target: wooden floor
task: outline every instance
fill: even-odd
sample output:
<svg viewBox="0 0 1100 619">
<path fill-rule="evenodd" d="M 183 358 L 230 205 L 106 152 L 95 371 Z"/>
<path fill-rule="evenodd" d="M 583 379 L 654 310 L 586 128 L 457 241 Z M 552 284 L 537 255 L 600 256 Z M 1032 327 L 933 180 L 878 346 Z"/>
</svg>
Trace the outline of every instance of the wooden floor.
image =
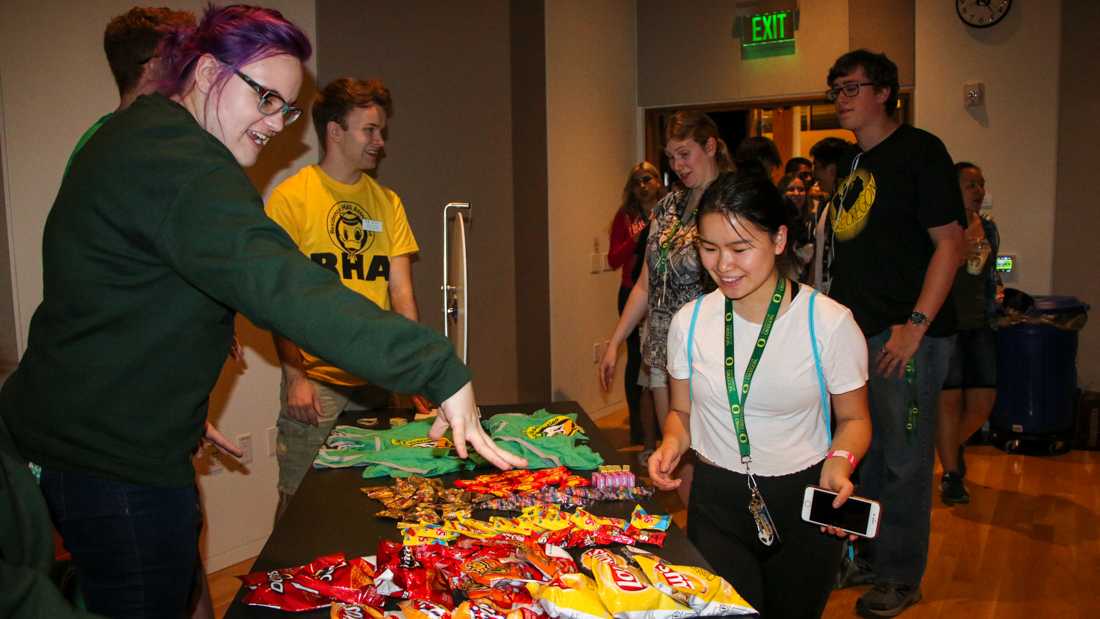
<svg viewBox="0 0 1100 619">
<path fill-rule="evenodd" d="M 968 485 L 973 501 L 967 506 L 945 507 L 935 498 L 928 566 L 922 587 L 924 600 L 904 613 L 906 619 L 950 618 L 979 619 L 1049 618 L 1100 618 L 1100 452 L 1073 451 L 1061 456 L 1037 457 L 1006 454 L 992 447 L 982 446 L 967 449 Z M 217 617 L 221 618 L 239 587 L 235 575 L 247 573 L 251 559 L 210 575 L 210 584 Z M 614 445 L 624 451 L 637 451 L 629 445 L 625 410 L 596 420 Z M 831 597 L 824 618 L 855 617 L 854 603 L 866 587 L 836 591 Z M 661 498 L 677 523 L 683 527 L 687 513 L 673 493 L 663 493 Z"/>
</svg>

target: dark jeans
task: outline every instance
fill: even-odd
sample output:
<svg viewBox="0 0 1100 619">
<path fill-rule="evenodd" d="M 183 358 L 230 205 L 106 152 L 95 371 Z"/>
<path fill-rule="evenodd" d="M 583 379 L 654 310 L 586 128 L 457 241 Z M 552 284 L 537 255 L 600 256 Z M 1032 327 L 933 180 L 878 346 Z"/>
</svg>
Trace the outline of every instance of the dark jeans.
<svg viewBox="0 0 1100 619">
<path fill-rule="evenodd" d="M 83 473 L 55 471 L 43 468 L 41 486 L 55 525 L 60 533 L 77 569 L 88 611 L 114 618 L 173 618 L 186 616 L 188 600 L 193 588 L 198 557 L 198 538 L 201 521 L 196 486 L 172 488 L 145 486 L 104 479 Z"/>
<path fill-rule="evenodd" d="M 629 412 L 630 440 L 632 444 L 641 444 L 644 440 L 640 406 L 641 395 L 643 389 L 638 383 L 638 378 L 642 363 L 640 336 L 640 330 L 636 328 L 626 338 L 627 360 L 624 372 L 624 388 Z M 618 309 L 620 316 L 632 289 L 620 287 L 618 295 Z"/>
<path fill-rule="evenodd" d="M 842 539 L 821 533 L 818 526 L 802 521 L 801 512 L 805 485 L 818 485 L 822 463 L 789 475 L 774 477 L 756 476 L 757 482 L 782 541 L 770 547 L 759 542 L 754 521 L 747 508 L 750 498 L 745 475 L 714 466 L 696 458 L 689 505 L 687 534 L 716 573 L 726 579 L 765 618 L 815 618 L 821 615 L 834 584 L 842 556 Z"/>
<path fill-rule="evenodd" d="M 916 586 L 920 584 L 927 562 L 931 513 L 935 439 L 940 395 L 955 337 L 924 337 L 914 357 L 916 369 L 916 390 L 919 413 L 914 429 L 909 433 L 905 427 L 911 395 L 911 388 L 904 379 L 883 377 L 875 369 L 875 365 L 891 333 L 887 331 L 868 338 L 868 357 L 870 365 L 869 400 L 872 425 L 872 443 L 859 467 L 861 484 L 858 494 L 880 501 L 882 510 L 878 535 L 874 540 L 860 540 L 856 550 L 870 565 L 877 581 Z"/>
</svg>

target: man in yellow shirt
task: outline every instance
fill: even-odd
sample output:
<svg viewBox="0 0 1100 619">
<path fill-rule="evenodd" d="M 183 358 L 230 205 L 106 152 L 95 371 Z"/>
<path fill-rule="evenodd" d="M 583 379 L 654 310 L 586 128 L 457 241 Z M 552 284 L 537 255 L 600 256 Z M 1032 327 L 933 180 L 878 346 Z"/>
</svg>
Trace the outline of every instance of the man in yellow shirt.
<svg viewBox="0 0 1100 619">
<path fill-rule="evenodd" d="M 364 172 L 375 169 L 383 151 L 386 125 L 392 110 L 391 94 L 381 81 L 340 78 L 325 86 L 312 107 L 312 118 L 323 152 L 320 164 L 307 166 L 277 186 L 264 206 L 268 216 L 286 230 L 306 257 L 337 274 L 345 286 L 365 296 L 379 306 L 417 322 L 418 312 L 412 284 L 411 257 L 419 248 L 406 219 L 404 207 L 397 194 L 379 184 Z M 279 503 L 276 519 L 280 517 L 338 416 L 350 403 L 371 399 L 371 388 L 363 380 L 307 352 L 281 336 L 273 334 L 283 372 L 278 423 Z"/>
</svg>

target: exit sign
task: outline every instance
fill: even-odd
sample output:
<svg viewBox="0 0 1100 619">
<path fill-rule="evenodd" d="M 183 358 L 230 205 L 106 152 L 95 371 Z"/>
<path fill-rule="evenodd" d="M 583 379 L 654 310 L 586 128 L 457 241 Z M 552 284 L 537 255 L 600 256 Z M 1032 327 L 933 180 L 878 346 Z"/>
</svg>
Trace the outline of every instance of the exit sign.
<svg viewBox="0 0 1100 619">
<path fill-rule="evenodd" d="M 752 59 L 795 54 L 794 34 L 797 27 L 797 12 L 790 10 L 779 10 L 738 17 L 737 29 L 741 43 L 742 59 Z"/>
</svg>

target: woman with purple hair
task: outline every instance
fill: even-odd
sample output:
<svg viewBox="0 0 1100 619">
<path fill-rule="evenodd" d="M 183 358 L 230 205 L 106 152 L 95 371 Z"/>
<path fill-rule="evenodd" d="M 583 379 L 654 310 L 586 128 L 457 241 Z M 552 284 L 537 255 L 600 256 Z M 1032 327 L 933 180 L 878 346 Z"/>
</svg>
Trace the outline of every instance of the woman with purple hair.
<svg viewBox="0 0 1100 619">
<path fill-rule="evenodd" d="M 183 615 L 197 560 L 199 514 L 191 456 L 204 435 L 231 452 L 234 447 L 206 423 L 208 397 L 230 348 L 235 311 L 382 387 L 405 393 L 423 393 L 443 405 L 431 435 L 437 439 L 450 426 L 458 454 L 465 458 L 467 440 L 486 459 L 503 469 L 526 464 L 493 444 L 478 422 L 470 375 L 443 337 L 396 314 L 384 312 L 301 255 L 284 231 L 264 215 L 261 199 L 244 172 L 270 140 L 301 115 L 295 102 L 302 80 L 302 63 L 313 51 L 305 35 L 276 11 L 245 6 L 209 7 L 198 26 L 167 38 L 159 54 L 168 76 L 160 94 L 144 96 L 109 120 L 74 158 L 46 222 L 43 243 L 44 299 L 32 318 L 27 353 L 0 393 L 0 413 L 23 457 L 41 469 L 41 487 L 53 519 L 74 557 L 89 610 L 112 617 L 170 617 Z"/>
</svg>

